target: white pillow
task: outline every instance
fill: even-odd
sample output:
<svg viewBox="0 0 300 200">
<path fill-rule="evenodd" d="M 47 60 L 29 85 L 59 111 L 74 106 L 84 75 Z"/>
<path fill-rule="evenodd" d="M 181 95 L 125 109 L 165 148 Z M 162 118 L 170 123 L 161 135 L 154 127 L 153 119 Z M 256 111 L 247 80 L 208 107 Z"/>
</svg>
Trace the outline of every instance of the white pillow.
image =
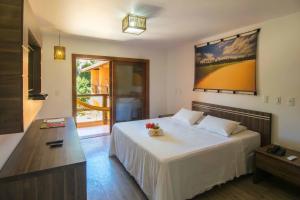
<svg viewBox="0 0 300 200">
<path fill-rule="evenodd" d="M 239 123 L 239 122 L 229 120 L 216 117 L 215 117 L 208 115 L 201 121 L 197 127 L 205 129 L 215 133 L 217 133 L 224 136 L 230 136 L 232 133 L 237 127 Z"/>
<path fill-rule="evenodd" d="M 194 123 L 197 125 L 205 118 L 204 112 L 203 115 L 200 117 L 201 118 Z"/>
<path fill-rule="evenodd" d="M 189 125 L 193 125 L 196 122 L 203 116 L 203 112 L 198 111 L 194 111 L 182 108 L 182 109 L 175 114 L 172 118 L 180 121 L 184 123 Z"/>
<path fill-rule="evenodd" d="M 246 130 L 247 130 L 249 129 L 245 126 L 241 125 L 237 125 L 236 129 L 230 134 L 232 135 L 237 134 Z"/>
</svg>

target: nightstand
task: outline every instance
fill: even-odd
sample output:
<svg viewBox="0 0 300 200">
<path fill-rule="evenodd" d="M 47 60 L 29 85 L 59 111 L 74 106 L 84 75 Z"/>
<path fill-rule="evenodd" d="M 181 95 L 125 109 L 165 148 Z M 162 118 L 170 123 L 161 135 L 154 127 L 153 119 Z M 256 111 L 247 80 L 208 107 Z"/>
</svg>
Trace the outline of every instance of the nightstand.
<svg viewBox="0 0 300 200">
<path fill-rule="evenodd" d="M 173 116 L 175 114 L 162 114 L 164 115 L 159 115 L 158 118 L 169 117 Z"/>
<path fill-rule="evenodd" d="M 294 151 L 296 150 L 286 149 L 286 155 L 281 157 L 276 155 L 271 154 L 267 152 L 266 152 L 268 148 L 272 146 L 273 145 L 269 145 L 262 147 L 258 148 L 255 152 L 255 169 L 253 178 L 253 182 L 256 183 L 260 180 L 262 179 L 264 172 L 266 172 L 273 175 L 292 183 L 298 185 L 296 186 L 300 186 L 300 152 Z M 296 160 L 292 161 L 287 160 L 287 157 L 291 155 L 294 155 L 298 157 Z"/>
</svg>

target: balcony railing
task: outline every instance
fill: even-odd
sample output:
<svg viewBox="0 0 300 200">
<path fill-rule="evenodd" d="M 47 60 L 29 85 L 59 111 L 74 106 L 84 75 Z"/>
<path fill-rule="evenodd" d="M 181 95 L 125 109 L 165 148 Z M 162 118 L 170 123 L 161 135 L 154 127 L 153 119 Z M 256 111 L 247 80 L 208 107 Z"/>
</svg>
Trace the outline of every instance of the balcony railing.
<svg viewBox="0 0 300 200">
<path fill-rule="evenodd" d="M 83 123 L 87 121 L 89 122 L 93 121 L 93 122 L 97 121 L 102 123 L 100 124 L 107 124 L 109 120 L 109 113 L 110 109 L 109 100 L 110 96 L 107 94 L 78 94 L 77 97 L 77 122 L 79 123 Z"/>
</svg>

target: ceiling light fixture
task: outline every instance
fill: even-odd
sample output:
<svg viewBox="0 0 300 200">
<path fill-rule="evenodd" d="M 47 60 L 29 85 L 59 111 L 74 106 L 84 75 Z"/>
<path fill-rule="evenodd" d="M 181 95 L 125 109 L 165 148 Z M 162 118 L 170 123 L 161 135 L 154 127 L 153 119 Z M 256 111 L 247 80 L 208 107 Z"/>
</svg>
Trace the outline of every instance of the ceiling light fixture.
<svg viewBox="0 0 300 200">
<path fill-rule="evenodd" d="M 58 46 L 54 46 L 54 59 L 57 60 L 65 60 L 66 52 L 65 47 L 60 45 L 60 31 L 59 34 L 59 44 Z"/>
<path fill-rule="evenodd" d="M 146 17 L 142 16 L 132 15 L 133 14 L 128 14 L 122 21 L 122 29 L 124 33 L 129 33 L 138 35 L 145 31 L 146 29 Z"/>
</svg>

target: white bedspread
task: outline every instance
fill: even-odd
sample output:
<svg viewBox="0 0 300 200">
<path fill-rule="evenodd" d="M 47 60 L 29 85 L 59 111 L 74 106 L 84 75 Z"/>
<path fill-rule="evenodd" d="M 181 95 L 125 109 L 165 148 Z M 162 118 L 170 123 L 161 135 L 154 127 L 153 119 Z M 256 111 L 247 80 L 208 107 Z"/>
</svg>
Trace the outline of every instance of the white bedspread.
<svg viewBox="0 0 300 200">
<path fill-rule="evenodd" d="M 135 179 L 149 199 L 160 200 L 179 200 L 188 199 L 211 188 L 215 185 L 220 184 L 239 176 L 247 173 L 247 157 L 253 150 L 259 146 L 260 142 L 259 134 L 252 131 L 246 131 L 230 137 L 226 137 L 219 135 L 200 129 L 182 124 L 170 118 L 155 119 L 118 123 L 113 126 L 112 133 L 110 151 L 110 156 L 116 155 L 127 170 Z M 164 132 L 165 136 L 155 137 L 149 137 L 144 125 L 148 122 L 152 122 L 159 123 Z"/>
</svg>

